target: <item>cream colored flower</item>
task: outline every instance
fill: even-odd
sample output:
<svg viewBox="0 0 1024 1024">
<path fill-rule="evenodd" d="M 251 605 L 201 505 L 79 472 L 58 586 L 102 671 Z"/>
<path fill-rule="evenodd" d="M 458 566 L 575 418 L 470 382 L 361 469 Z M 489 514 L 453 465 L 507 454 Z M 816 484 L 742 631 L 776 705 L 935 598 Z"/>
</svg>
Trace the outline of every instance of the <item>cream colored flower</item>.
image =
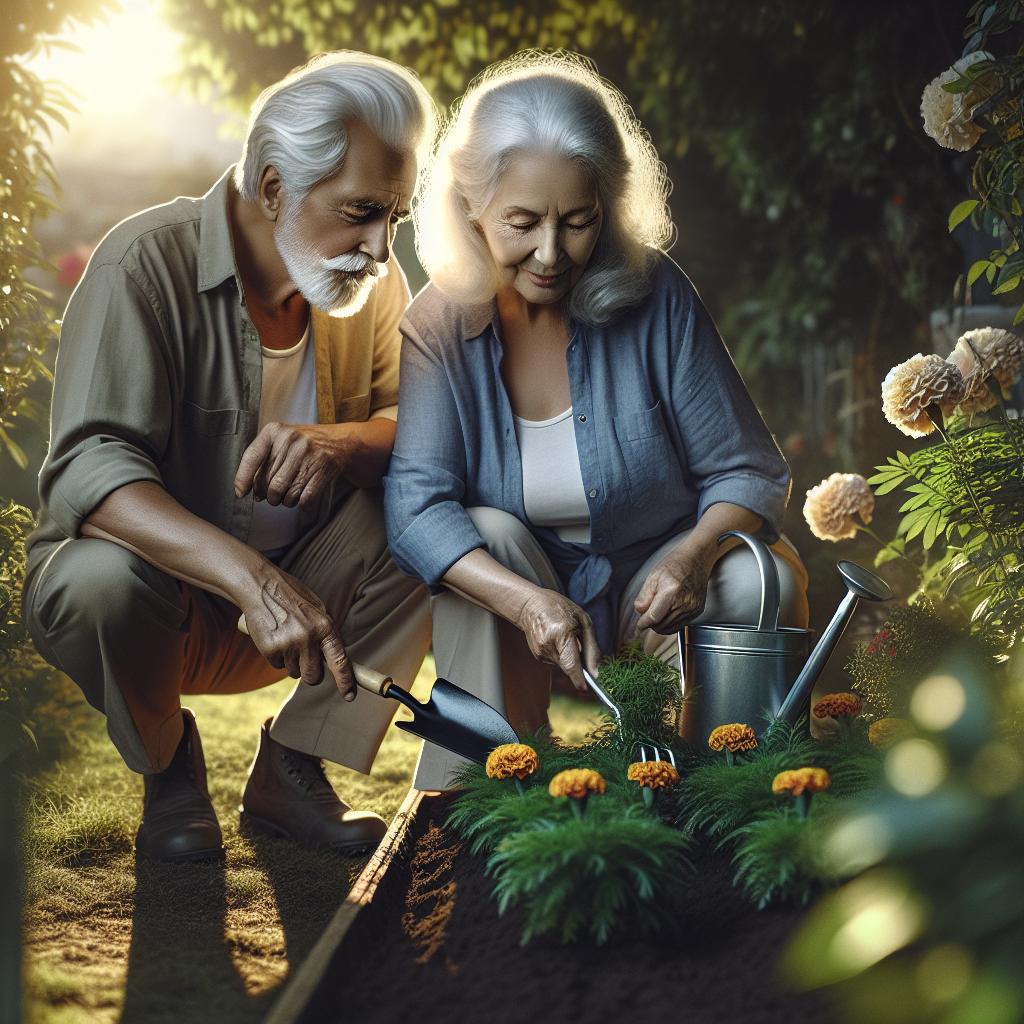
<svg viewBox="0 0 1024 1024">
<path fill-rule="evenodd" d="M 945 415 L 953 410 L 964 394 L 964 380 L 958 368 L 935 354 L 924 355 L 919 353 L 890 369 L 882 385 L 882 409 L 887 420 L 910 437 L 924 437 L 935 429 L 925 409 L 932 404 L 937 404 Z"/>
<path fill-rule="evenodd" d="M 837 472 L 806 492 L 803 514 L 812 533 L 820 540 L 836 541 L 852 538 L 856 535 L 858 525 L 857 518 L 865 525 L 871 522 L 875 504 L 874 494 L 862 475 Z"/>
<path fill-rule="evenodd" d="M 961 337 L 946 360 L 959 370 L 964 380 L 964 394 L 957 406 L 958 410 L 967 416 L 986 411 L 997 404 L 997 399 L 987 384 L 988 374 L 978 356 L 979 349 L 975 344 L 973 351 L 969 341 L 969 336 L 980 332 L 972 331 Z"/>
<path fill-rule="evenodd" d="M 939 75 L 925 87 L 922 95 L 921 110 L 925 132 L 943 147 L 961 152 L 970 150 L 984 134 L 984 129 L 972 122 L 973 111 L 977 104 L 989 94 L 990 89 L 978 80 L 964 93 L 951 93 L 941 87 L 958 79 L 966 68 L 979 61 L 993 59 L 992 55 L 984 51 L 976 51 Z"/>
<path fill-rule="evenodd" d="M 984 372 L 993 377 L 1004 390 L 1010 389 L 1019 378 L 1024 367 L 1024 339 L 1009 331 L 997 328 L 987 327 L 966 332 L 959 340 L 950 360 L 959 349 L 961 356 L 965 350 L 980 357 Z"/>
</svg>

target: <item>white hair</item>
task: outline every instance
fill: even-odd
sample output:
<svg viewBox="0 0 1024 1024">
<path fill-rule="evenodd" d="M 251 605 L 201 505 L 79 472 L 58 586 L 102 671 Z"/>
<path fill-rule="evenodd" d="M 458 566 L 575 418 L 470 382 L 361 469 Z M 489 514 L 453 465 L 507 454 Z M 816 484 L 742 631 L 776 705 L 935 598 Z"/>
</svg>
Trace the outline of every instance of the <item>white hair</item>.
<svg viewBox="0 0 1024 1024">
<path fill-rule="evenodd" d="M 348 119 L 366 124 L 387 146 L 402 152 L 412 151 L 421 166 L 429 153 L 438 122 L 434 102 L 413 72 L 391 61 L 365 53 L 344 50 L 320 54 L 262 92 L 253 105 L 242 155 L 233 177 L 240 195 L 249 200 L 257 199 L 260 180 L 267 166 L 274 165 L 286 190 L 300 202 L 314 186 L 341 170 L 349 140 L 344 123 Z"/>
<path fill-rule="evenodd" d="M 438 288 L 455 300 L 472 305 L 492 299 L 501 283 L 500 273 L 474 224 L 495 195 L 501 177 L 520 152 L 556 153 L 580 163 L 592 180 L 603 208 L 603 222 L 597 244 L 584 272 L 569 296 L 569 311 L 580 322 L 602 324 L 649 294 L 656 249 L 671 245 L 673 228 L 667 202 L 671 183 L 653 145 L 620 92 L 598 74 L 593 63 L 577 54 L 528 50 L 491 66 L 474 81 L 453 111 L 429 170 L 422 176 L 414 213 L 419 259 Z"/>
</svg>

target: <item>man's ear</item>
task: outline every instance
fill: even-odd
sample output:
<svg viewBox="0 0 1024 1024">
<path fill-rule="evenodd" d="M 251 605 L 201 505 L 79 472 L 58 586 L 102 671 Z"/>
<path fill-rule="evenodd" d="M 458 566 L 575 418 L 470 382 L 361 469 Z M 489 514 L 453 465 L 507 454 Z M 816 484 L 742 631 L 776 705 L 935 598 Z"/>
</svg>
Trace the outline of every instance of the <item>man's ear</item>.
<svg viewBox="0 0 1024 1024">
<path fill-rule="evenodd" d="M 261 176 L 258 189 L 257 202 L 261 212 L 265 218 L 271 221 L 276 221 L 280 212 L 282 200 L 282 183 L 276 168 L 272 165 L 268 165 Z"/>
</svg>

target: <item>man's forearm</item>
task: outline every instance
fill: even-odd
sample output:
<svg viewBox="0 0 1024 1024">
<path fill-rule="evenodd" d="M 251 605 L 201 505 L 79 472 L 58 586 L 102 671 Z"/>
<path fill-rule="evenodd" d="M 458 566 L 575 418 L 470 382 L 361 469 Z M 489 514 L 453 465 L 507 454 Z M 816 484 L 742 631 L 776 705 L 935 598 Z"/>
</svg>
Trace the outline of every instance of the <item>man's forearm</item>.
<svg viewBox="0 0 1024 1024">
<path fill-rule="evenodd" d="M 146 561 L 172 576 L 240 604 L 241 595 L 261 586 L 269 563 L 262 555 L 217 527 L 188 511 L 159 484 L 149 481 L 137 481 L 123 486 L 110 493 L 83 522 L 80 533 L 84 536 L 110 540 L 134 552 Z"/>
<path fill-rule="evenodd" d="M 338 445 L 339 463 L 342 467 L 341 474 L 355 486 L 363 488 L 377 486 L 385 474 L 394 444 L 396 425 L 393 420 L 379 417 L 375 417 L 363 422 L 351 422 L 336 424 L 319 424 L 316 429 Z"/>
</svg>

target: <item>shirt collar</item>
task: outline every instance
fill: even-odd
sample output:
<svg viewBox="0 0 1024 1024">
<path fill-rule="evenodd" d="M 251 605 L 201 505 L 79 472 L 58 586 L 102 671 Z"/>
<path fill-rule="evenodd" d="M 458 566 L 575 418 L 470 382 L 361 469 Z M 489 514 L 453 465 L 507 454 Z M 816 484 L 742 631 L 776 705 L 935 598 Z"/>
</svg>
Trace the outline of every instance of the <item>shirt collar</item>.
<svg viewBox="0 0 1024 1024">
<path fill-rule="evenodd" d="M 228 213 L 228 196 L 235 165 L 231 165 L 203 197 L 200 227 L 198 273 L 197 285 L 200 292 L 209 290 L 221 284 L 229 277 L 234 277 L 241 296 L 241 287 L 234 252 Z"/>
</svg>

